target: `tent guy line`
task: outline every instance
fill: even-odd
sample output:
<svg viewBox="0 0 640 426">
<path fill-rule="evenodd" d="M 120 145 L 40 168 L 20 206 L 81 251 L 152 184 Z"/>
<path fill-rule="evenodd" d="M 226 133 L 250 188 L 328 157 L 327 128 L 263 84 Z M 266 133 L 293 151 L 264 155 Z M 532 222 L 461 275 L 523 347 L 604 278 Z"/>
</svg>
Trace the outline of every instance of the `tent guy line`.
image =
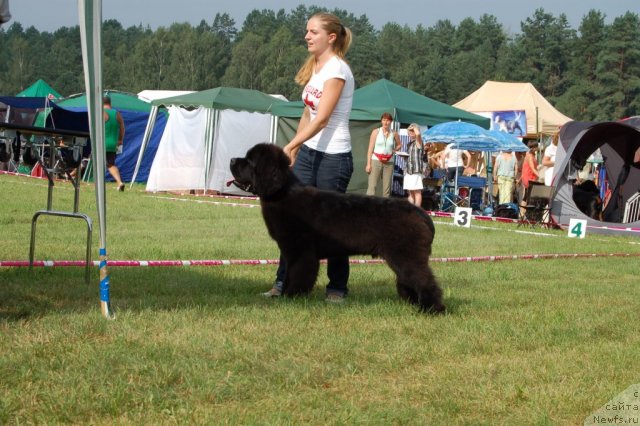
<svg viewBox="0 0 640 426">
<path fill-rule="evenodd" d="M 502 228 L 491 227 L 491 226 L 474 225 L 474 228 L 478 229 L 498 231 L 504 231 L 522 234 L 539 236 L 550 237 L 557 237 L 562 236 L 559 234 L 552 234 L 540 232 L 528 231 L 517 230 Z M 434 224 L 439 225 L 452 226 L 456 226 L 453 222 L 448 222 L 434 221 Z"/>
<path fill-rule="evenodd" d="M 28 175 L 26 174 L 8 171 L 0 171 L 0 175 L 10 175 L 20 177 L 25 177 L 33 180 L 21 182 L 15 182 L 15 184 L 33 186 L 33 187 L 46 188 L 48 187 L 48 181 L 44 178 Z M 70 180 L 67 180 L 55 178 L 52 180 L 57 184 L 62 184 L 60 185 L 55 185 L 57 191 L 59 189 L 74 191 L 74 187 L 72 185 Z M 93 184 L 86 183 L 80 182 L 80 186 L 83 187 L 89 188 L 93 186 Z M 69 182 L 69 186 L 61 185 Z M 6 183 L 13 183 L 12 181 L 6 181 Z"/>
<path fill-rule="evenodd" d="M 552 234 L 540 232 L 509 229 L 492 227 L 488 226 L 474 225 L 474 228 L 487 230 L 498 231 L 503 231 L 529 235 L 549 237 L 564 237 L 566 234 Z M 455 224 L 451 222 L 434 221 L 434 224 L 441 225 L 455 226 Z M 640 245 L 640 242 L 631 241 L 627 241 L 624 243 L 631 245 Z M 591 240 L 596 241 L 603 242 L 607 242 L 608 240 L 601 239 L 595 238 L 590 237 Z"/>
<path fill-rule="evenodd" d="M 239 207 L 254 208 L 261 206 L 258 204 L 238 203 L 234 203 L 218 201 L 202 200 L 171 197 L 153 196 L 149 196 L 149 198 L 172 201 L 187 202 L 193 202 L 199 204 L 205 204 L 222 205 L 235 207 Z"/>
</svg>

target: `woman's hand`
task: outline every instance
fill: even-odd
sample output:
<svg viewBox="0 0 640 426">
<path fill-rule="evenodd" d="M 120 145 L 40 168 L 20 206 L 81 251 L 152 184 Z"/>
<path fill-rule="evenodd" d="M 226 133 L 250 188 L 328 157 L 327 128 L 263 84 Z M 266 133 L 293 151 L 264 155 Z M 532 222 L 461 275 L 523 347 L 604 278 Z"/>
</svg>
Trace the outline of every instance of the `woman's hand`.
<svg viewBox="0 0 640 426">
<path fill-rule="evenodd" d="M 365 167 L 365 172 L 368 174 L 370 174 L 371 170 L 371 165 L 369 164 L 368 163 Z"/>
<path fill-rule="evenodd" d="M 294 165 L 300 146 L 295 146 L 295 147 L 290 143 L 283 148 L 284 153 L 289 157 L 290 161 L 290 168 Z"/>
</svg>

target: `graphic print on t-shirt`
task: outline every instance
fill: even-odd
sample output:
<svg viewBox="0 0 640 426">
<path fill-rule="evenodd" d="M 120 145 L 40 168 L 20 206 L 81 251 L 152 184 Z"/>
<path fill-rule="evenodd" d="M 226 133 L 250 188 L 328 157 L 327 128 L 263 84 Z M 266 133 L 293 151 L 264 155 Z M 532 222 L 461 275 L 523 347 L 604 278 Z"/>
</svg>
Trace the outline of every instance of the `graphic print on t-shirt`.
<svg viewBox="0 0 640 426">
<path fill-rule="evenodd" d="M 311 110 L 315 111 L 319 102 L 319 101 L 322 96 L 322 90 L 316 88 L 311 85 L 307 85 L 304 90 L 303 95 L 303 100 L 304 104 L 308 106 Z"/>
</svg>

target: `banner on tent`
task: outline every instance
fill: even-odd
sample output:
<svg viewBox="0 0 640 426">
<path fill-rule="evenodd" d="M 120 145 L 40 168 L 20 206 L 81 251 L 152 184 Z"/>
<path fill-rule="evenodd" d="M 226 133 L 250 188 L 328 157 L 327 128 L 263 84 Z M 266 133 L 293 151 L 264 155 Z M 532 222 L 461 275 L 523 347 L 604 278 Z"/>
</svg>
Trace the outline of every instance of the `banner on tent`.
<svg viewBox="0 0 640 426">
<path fill-rule="evenodd" d="M 491 120 L 491 129 L 506 132 L 518 137 L 522 137 L 526 135 L 527 131 L 527 127 L 526 114 L 524 110 L 512 110 L 510 111 L 497 111 L 492 113 Z"/>
<path fill-rule="evenodd" d="M 525 110 L 503 110 L 505 111 L 475 112 L 473 113 L 490 119 L 490 130 L 494 130 L 506 132 L 520 138 L 524 137 L 527 133 L 527 127 L 526 114 Z"/>
</svg>

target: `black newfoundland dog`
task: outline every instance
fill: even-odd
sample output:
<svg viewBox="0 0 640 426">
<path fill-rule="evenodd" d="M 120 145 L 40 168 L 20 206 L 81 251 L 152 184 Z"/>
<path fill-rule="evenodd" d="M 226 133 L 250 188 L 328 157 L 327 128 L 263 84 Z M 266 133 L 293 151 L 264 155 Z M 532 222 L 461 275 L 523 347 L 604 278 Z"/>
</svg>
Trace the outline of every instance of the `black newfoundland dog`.
<svg viewBox="0 0 640 426">
<path fill-rule="evenodd" d="M 400 297 L 418 306 L 421 311 L 438 313 L 445 310 L 440 289 L 429 266 L 429 258 L 435 230 L 431 218 L 422 210 L 404 200 L 324 191 L 300 184 L 289 167 L 290 161 L 282 149 L 272 144 L 263 143 L 252 147 L 243 158 L 234 158 L 229 162 L 235 185 L 260 197 L 262 213 L 270 235 L 277 243 L 286 262 L 287 268 L 282 294 L 289 296 L 308 294 L 315 284 L 321 259 L 333 256 L 343 256 L 365 254 L 383 258 L 397 276 L 397 290 Z"/>
</svg>

